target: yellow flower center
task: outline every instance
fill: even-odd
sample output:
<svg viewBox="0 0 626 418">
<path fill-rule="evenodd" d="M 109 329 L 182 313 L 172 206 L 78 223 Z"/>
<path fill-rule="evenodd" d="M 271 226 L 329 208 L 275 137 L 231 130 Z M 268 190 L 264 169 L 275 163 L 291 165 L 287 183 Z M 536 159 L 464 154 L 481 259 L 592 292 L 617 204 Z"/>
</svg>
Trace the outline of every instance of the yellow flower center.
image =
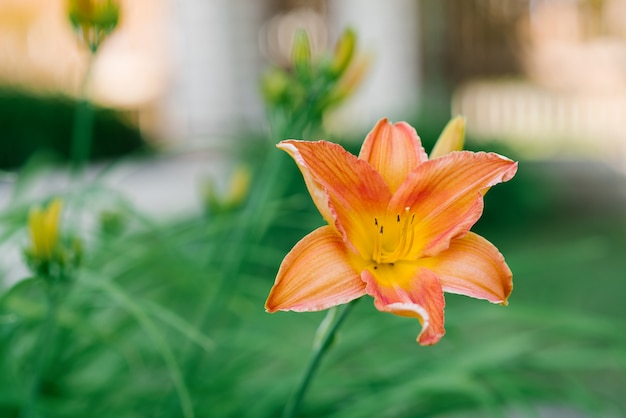
<svg viewBox="0 0 626 418">
<path fill-rule="evenodd" d="M 388 222 L 383 224 L 379 218 L 374 218 L 374 226 L 377 230 L 372 257 L 373 261 L 378 264 L 390 264 L 406 258 L 414 243 L 414 229 L 412 225 L 414 221 L 415 215 L 410 213 L 410 208 L 406 207 L 404 213 L 400 214 L 396 214 L 395 219 L 387 217 Z"/>
</svg>

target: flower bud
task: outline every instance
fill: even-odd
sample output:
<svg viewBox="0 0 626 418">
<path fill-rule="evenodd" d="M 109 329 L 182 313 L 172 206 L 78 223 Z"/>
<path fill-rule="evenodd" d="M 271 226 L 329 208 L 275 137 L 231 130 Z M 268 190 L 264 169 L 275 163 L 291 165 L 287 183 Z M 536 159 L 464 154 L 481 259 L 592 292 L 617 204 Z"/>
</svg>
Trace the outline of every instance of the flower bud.
<svg viewBox="0 0 626 418">
<path fill-rule="evenodd" d="M 119 20 L 119 13 L 120 9 L 118 0 L 69 0 L 68 7 L 68 13 L 69 19 L 74 29 L 80 38 L 89 48 L 92 53 L 95 53 L 106 36 L 115 29 Z"/>
<path fill-rule="evenodd" d="M 371 56 L 365 54 L 356 57 L 351 63 L 343 75 L 336 83 L 336 84 L 329 94 L 324 100 L 323 107 L 332 107 L 341 103 L 354 93 L 361 84 L 371 65 Z"/>
<path fill-rule="evenodd" d="M 62 201 L 57 198 L 52 201 L 46 208 L 35 207 L 30 211 L 28 219 L 28 228 L 31 244 L 28 250 L 29 254 L 35 259 L 46 262 L 51 261 L 58 243 L 59 232 L 59 220 L 62 207 Z"/>
<path fill-rule="evenodd" d="M 348 67 L 354 54 L 356 43 L 356 32 L 351 28 L 347 28 L 338 41 L 336 47 L 333 57 L 328 70 L 331 77 L 336 78 L 340 77 Z"/>
<path fill-rule="evenodd" d="M 234 171 L 231 176 L 228 191 L 226 195 L 226 202 L 232 206 L 239 206 L 245 199 L 249 191 L 251 180 L 251 173 L 248 167 L 240 164 Z"/>
<path fill-rule="evenodd" d="M 25 259 L 33 272 L 51 282 L 68 280 L 72 277 L 72 272 L 80 263 L 82 256 L 82 242 L 76 237 L 70 236 L 62 237 L 60 233 L 60 220 L 63 203 L 61 199 L 55 198 L 44 209 L 38 206 L 31 209 L 28 218 L 28 232 L 31 243 L 24 250 Z"/>
<path fill-rule="evenodd" d="M 457 116 L 449 121 L 440 135 L 432 150 L 429 158 L 432 159 L 442 156 L 454 151 L 458 151 L 463 150 L 465 134 L 465 118 L 461 116 Z"/>
<path fill-rule="evenodd" d="M 241 206 L 247 197 L 250 187 L 252 176 L 249 168 L 243 164 L 234 169 L 231 175 L 226 189 L 221 193 L 212 180 L 208 180 L 203 186 L 203 191 L 205 205 L 209 213 L 217 213 L 226 212 Z"/>
<path fill-rule="evenodd" d="M 273 68 L 263 74 L 261 81 L 261 92 L 266 102 L 272 105 L 276 105 L 284 101 L 289 92 L 289 87 L 290 81 L 288 75 L 281 69 L 277 68 Z"/>
<path fill-rule="evenodd" d="M 292 63 L 297 73 L 302 75 L 310 73 L 311 67 L 311 48 L 308 34 L 304 29 L 299 29 L 295 32 L 292 50 Z"/>
</svg>

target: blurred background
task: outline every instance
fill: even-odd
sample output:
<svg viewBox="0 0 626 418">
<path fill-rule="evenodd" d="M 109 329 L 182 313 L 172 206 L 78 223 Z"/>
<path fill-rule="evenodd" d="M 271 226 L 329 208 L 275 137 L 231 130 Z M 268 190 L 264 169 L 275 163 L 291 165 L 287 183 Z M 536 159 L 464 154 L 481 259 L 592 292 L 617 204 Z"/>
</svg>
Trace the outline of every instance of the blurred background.
<svg viewBox="0 0 626 418">
<path fill-rule="evenodd" d="M 0 416 L 66 417 L 277 416 L 307 363 L 313 334 L 324 314 L 263 313 L 263 304 L 283 256 L 303 236 L 323 222 L 309 198 L 296 166 L 272 147 L 290 131 L 275 128 L 261 76 L 271 67 L 290 71 L 295 30 L 306 29 L 313 58 L 333 50 L 345 27 L 353 27 L 368 65 L 362 82 L 342 104 L 324 113 L 320 126 L 301 138 L 334 140 L 356 153 L 366 133 L 383 117 L 412 123 L 428 151 L 451 116 L 462 113 L 467 119 L 467 149 L 494 151 L 520 161 L 517 178 L 487 194 L 485 214 L 474 229 L 499 247 L 514 272 L 515 289 L 507 309 L 448 294 L 446 337 L 434 348 L 419 347 L 414 341 L 417 323 L 377 312 L 369 301 L 360 305 L 322 367 L 303 408 L 302 417 L 461 417 L 468 416 L 615 417 L 626 416 L 626 303 L 626 129 L 626 0 L 213 0 L 120 0 L 120 21 L 93 55 L 80 41 L 69 22 L 66 0 L 0 0 L 0 341 Z M 39 368 L 38 330 L 46 323 L 44 292 L 23 261 L 29 209 L 59 195 L 68 202 L 62 226 L 83 241 L 84 257 L 75 282 L 64 301 Z M 69 169 L 78 106 L 86 99 L 93 108 L 90 160 L 78 178 Z M 32 374 L 39 375 L 36 396 L 31 389 Z"/>
<path fill-rule="evenodd" d="M 601 157 L 622 168 L 621 121 L 623 111 L 624 19 L 626 8 L 621 0 L 486 1 L 400 1 L 388 6 L 377 2 L 268 0 L 251 3 L 243 1 L 138 1 L 124 4 L 120 24 L 98 53 L 89 87 L 89 97 L 100 106 L 112 109 L 147 142 L 204 141 L 245 128 L 254 129 L 264 123 L 263 104 L 258 93 L 258 77 L 269 62 L 288 64 L 293 33 L 300 26 L 310 31 L 314 53 L 329 48 L 347 25 L 357 29 L 363 46 L 375 60 L 365 85 L 328 125 L 337 130 L 361 130 L 373 124 L 383 112 L 397 118 L 414 118 L 418 111 L 451 103 L 453 112 L 466 114 L 472 135 L 505 140 L 534 158 L 558 155 Z M 2 1 L 2 56 L 0 74 L 5 104 L 33 99 L 33 105 L 43 106 L 50 97 L 76 98 L 86 68 L 87 53 L 81 48 L 66 21 L 64 1 Z M 126 148 L 137 139 L 127 132 Z"/>
</svg>

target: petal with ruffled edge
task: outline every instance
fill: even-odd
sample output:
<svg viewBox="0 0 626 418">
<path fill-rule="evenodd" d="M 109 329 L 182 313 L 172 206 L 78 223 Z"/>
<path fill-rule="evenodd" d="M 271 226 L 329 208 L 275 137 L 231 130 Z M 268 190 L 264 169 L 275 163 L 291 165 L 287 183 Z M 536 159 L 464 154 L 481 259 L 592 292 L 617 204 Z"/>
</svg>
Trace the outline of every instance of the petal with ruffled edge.
<svg viewBox="0 0 626 418">
<path fill-rule="evenodd" d="M 279 269 L 275 283 L 270 292 L 265 307 L 268 312 L 273 312 L 281 310 L 304 311 L 317 311 L 348 302 L 365 294 L 365 285 L 361 279 L 359 273 L 350 262 L 352 256 L 341 238 L 334 229 L 328 226 L 324 226 L 317 229 L 299 241 L 284 259 Z"/>
<path fill-rule="evenodd" d="M 409 173 L 422 163 L 428 159 L 417 133 L 413 127 L 404 122 L 391 123 L 385 118 L 379 121 L 366 138 L 359 154 L 359 158 L 368 161 L 373 168 L 380 173 L 387 183 L 393 194 L 404 181 Z"/>
<path fill-rule="evenodd" d="M 324 141 L 311 142 L 307 141 L 288 140 L 280 142 L 277 146 L 290 154 L 300 168 L 309 192 L 320 212 L 327 222 L 336 229 L 353 251 L 359 253 L 363 259 L 371 257 L 377 231 L 375 217 L 385 213 L 387 204 L 391 198 L 391 193 L 383 178 L 366 162 L 349 153 L 337 144 Z"/>
<path fill-rule="evenodd" d="M 466 236 L 452 241 L 450 247 L 437 256 L 421 259 L 419 263 L 436 274 L 445 292 L 460 294 L 481 299 L 485 299 L 493 303 L 507 304 L 507 299 L 513 289 L 512 274 L 502 255 L 494 245 L 479 235 L 469 232 Z"/>
<path fill-rule="evenodd" d="M 465 235 L 481 216 L 483 208 L 483 196 L 481 191 L 498 183 L 510 180 L 517 170 L 517 163 L 495 153 L 461 151 L 451 153 L 439 158 L 425 162 L 412 172 L 394 195 L 389 206 L 389 215 L 405 213 L 408 209 L 413 220 L 412 244 L 402 259 L 416 260 L 423 256 L 433 256 L 448 248 L 451 239 Z"/>
<path fill-rule="evenodd" d="M 412 263 L 397 263 L 393 265 L 379 265 L 363 271 L 361 277 L 366 284 L 366 292 L 374 298 L 375 307 L 380 311 L 393 313 L 400 316 L 418 318 L 423 328 L 417 338 L 418 342 L 423 345 L 432 345 L 438 342 L 445 333 L 444 324 L 444 312 L 445 302 L 442 288 L 435 274 L 427 269 L 421 268 Z"/>
</svg>

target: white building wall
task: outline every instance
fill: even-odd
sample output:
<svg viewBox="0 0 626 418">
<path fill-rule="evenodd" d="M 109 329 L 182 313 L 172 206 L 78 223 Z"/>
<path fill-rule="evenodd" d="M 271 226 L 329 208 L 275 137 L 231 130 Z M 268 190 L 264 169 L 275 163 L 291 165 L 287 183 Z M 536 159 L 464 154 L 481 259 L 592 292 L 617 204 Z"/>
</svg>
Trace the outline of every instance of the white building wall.
<svg viewBox="0 0 626 418">
<path fill-rule="evenodd" d="M 258 80 L 263 67 L 258 38 L 260 29 L 267 20 L 270 0 L 170 0 L 172 4 L 172 49 L 174 53 L 174 64 L 171 89 L 165 99 L 162 113 L 165 139 L 218 139 L 246 125 L 258 131 L 264 128 L 263 106 L 259 95 Z M 364 130 L 383 116 L 398 120 L 415 114 L 420 93 L 418 2 L 414 0 L 326 0 L 325 9 L 329 21 L 330 39 L 332 45 L 346 26 L 355 27 L 359 37 L 359 46 L 373 56 L 372 66 L 362 87 L 353 98 L 336 112 L 330 122 L 331 130 Z"/>
<path fill-rule="evenodd" d="M 164 121 L 164 135 L 176 139 L 183 138 L 193 140 L 203 139 L 208 140 L 233 131 L 244 122 L 253 123 L 261 120 L 262 111 L 257 82 L 262 65 L 257 40 L 259 28 L 262 23 L 264 2 L 243 0 L 172 0 L 172 49 L 174 53 L 174 65 L 171 89 L 165 100 L 163 112 Z"/>
<path fill-rule="evenodd" d="M 419 2 L 415 0 L 326 0 L 332 34 L 330 39 L 336 39 L 339 33 L 347 26 L 352 26 L 357 30 L 360 47 L 373 56 L 372 66 L 362 87 L 348 104 L 337 111 L 331 128 L 360 129 L 373 126 L 376 121 L 383 117 L 398 120 L 415 115 L 419 104 L 421 71 L 420 64 L 419 11 Z"/>
</svg>

